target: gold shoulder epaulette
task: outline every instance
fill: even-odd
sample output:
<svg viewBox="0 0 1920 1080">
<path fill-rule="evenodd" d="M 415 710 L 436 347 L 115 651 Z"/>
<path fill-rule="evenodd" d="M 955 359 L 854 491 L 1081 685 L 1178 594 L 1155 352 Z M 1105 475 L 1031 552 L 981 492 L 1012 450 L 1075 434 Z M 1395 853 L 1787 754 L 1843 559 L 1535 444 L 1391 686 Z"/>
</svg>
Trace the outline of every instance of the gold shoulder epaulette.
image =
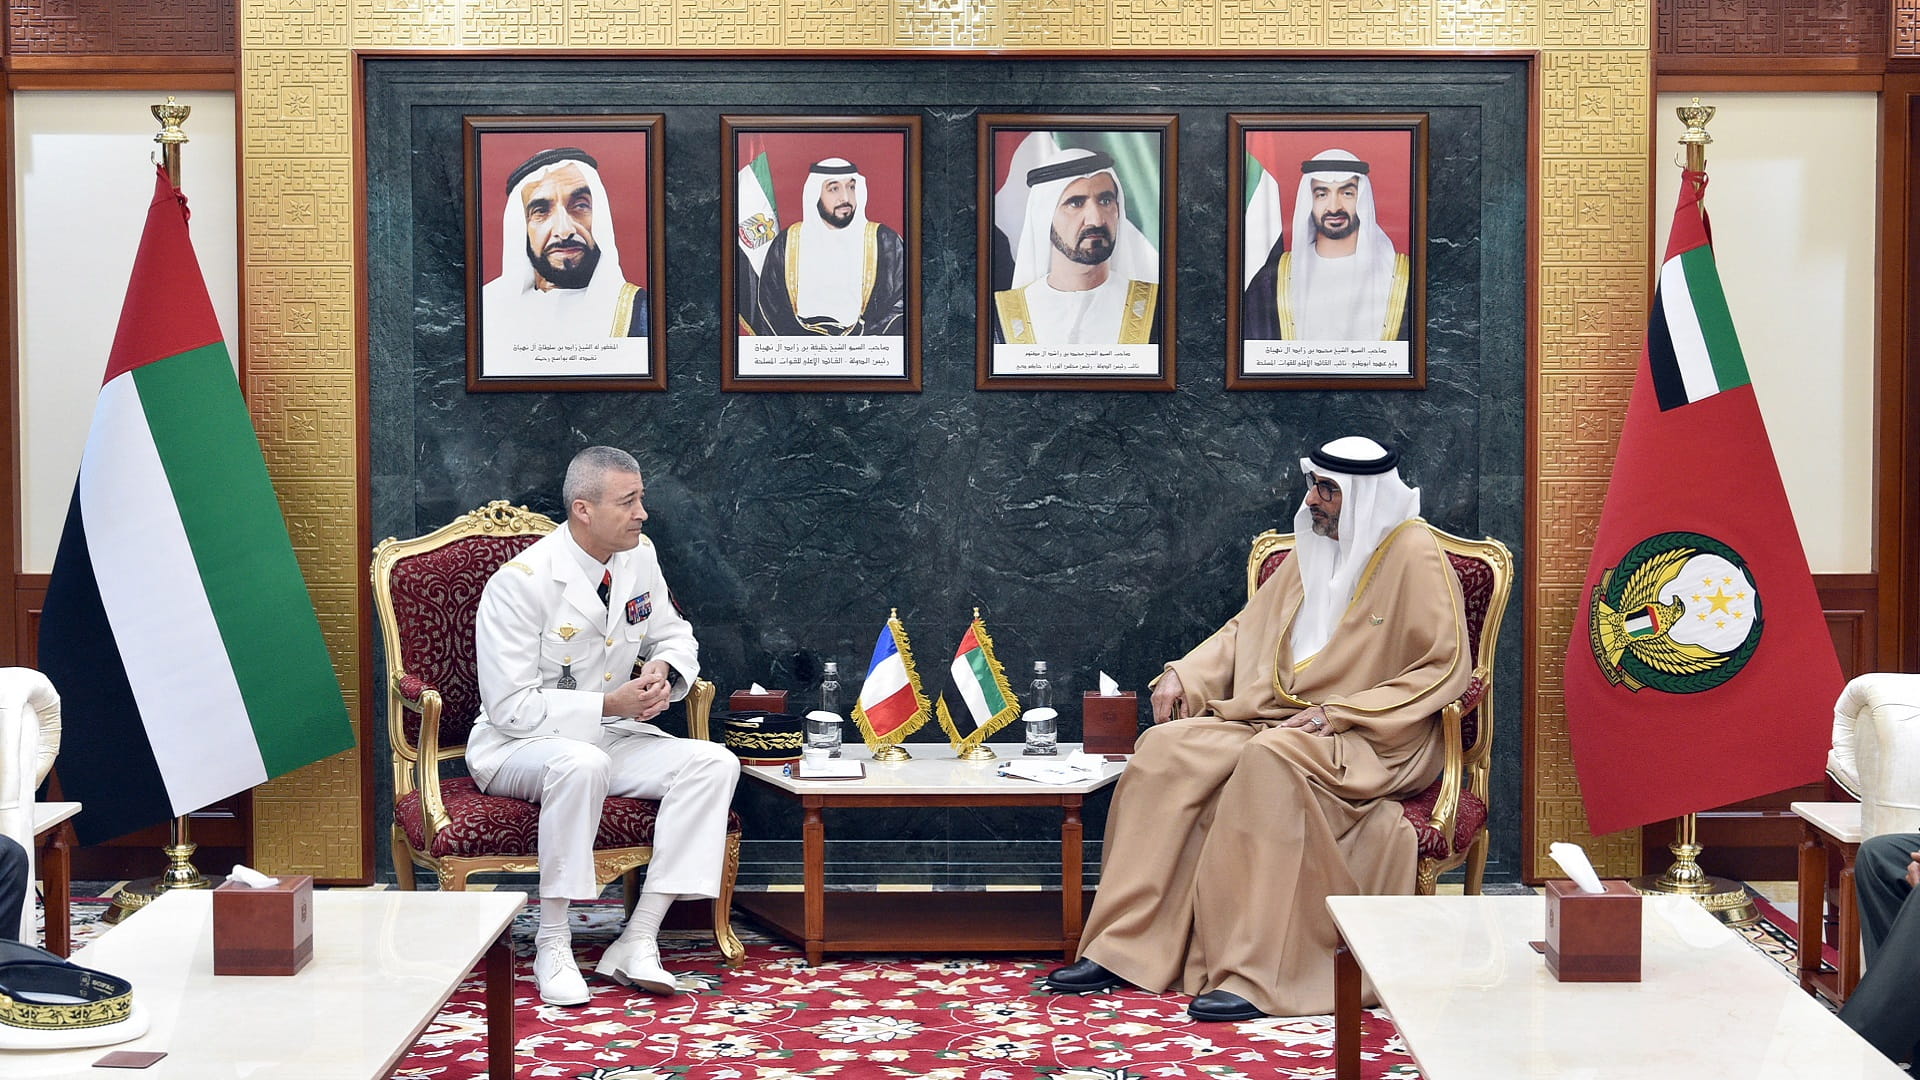
<svg viewBox="0 0 1920 1080">
<path fill-rule="evenodd" d="M 530 576 L 533 574 L 533 569 L 525 564 L 518 561 L 509 561 L 503 564 L 502 569 L 511 568 L 516 569 Z"/>
<path fill-rule="evenodd" d="M 639 538 L 641 543 L 649 547 L 653 547 L 651 539 L 643 533 Z"/>
</svg>

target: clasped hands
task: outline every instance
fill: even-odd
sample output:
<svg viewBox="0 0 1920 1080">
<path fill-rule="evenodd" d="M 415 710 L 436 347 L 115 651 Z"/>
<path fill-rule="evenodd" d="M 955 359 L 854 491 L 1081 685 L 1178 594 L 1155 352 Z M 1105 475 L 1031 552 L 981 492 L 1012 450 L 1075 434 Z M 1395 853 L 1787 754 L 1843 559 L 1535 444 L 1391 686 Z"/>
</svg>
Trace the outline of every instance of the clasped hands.
<svg viewBox="0 0 1920 1080">
<path fill-rule="evenodd" d="M 643 666 L 639 675 L 603 696 L 603 719 L 634 718 L 645 721 L 650 720 L 666 710 L 670 702 L 672 687 L 668 677 L 669 665 L 663 660 L 650 660 Z"/>
<path fill-rule="evenodd" d="M 1185 690 L 1176 671 L 1168 667 L 1155 685 L 1150 698 L 1154 723 L 1158 724 L 1185 717 Z M 1311 706 L 1280 722 L 1280 727 L 1305 728 L 1315 735 L 1330 736 L 1334 733 L 1322 707 Z"/>
</svg>

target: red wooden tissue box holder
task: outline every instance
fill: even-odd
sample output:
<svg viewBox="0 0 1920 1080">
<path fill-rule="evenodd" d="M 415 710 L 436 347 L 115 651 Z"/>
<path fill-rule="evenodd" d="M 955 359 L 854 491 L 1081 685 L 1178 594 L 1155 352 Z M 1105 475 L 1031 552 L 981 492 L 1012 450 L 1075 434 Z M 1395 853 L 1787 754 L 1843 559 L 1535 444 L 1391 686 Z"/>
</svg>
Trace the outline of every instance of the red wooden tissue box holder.
<svg viewBox="0 0 1920 1080">
<path fill-rule="evenodd" d="M 743 690 L 730 693 L 728 708 L 734 713 L 754 712 L 787 713 L 788 691 L 781 690 L 758 693 Z"/>
<path fill-rule="evenodd" d="M 1095 692 L 1083 692 L 1083 751 L 1089 754 L 1132 754 L 1138 729 L 1137 693 L 1126 690 L 1115 695 L 1102 695 Z"/>
<path fill-rule="evenodd" d="M 216 975 L 292 975 L 301 970 L 313 955 L 313 878 L 309 875 L 281 877 L 275 885 L 256 889 L 231 880 L 213 890 L 214 970 Z"/>
<path fill-rule="evenodd" d="M 1605 892 L 1585 893 L 1569 880 L 1548 880 L 1545 893 L 1546 908 L 1544 954 L 1549 971 L 1561 982 L 1641 982 L 1642 930 L 1642 897 L 1628 883 L 1617 880 L 1604 881 Z"/>
</svg>

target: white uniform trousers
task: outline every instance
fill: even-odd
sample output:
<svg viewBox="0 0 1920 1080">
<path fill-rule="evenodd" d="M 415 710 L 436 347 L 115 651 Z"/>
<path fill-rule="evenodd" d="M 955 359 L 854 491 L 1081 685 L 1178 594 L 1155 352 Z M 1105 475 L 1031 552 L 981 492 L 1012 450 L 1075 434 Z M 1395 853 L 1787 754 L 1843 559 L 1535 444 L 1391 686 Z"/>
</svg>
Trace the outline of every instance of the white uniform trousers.
<svg viewBox="0 0 1920 1080">
<path fill-rule="evenodd" d="M 580 900 L 596 898 L 601 890 L 594 871 L 593 846 L 605 799 L 608 795 L 659 800 L 652 859 L 646 869 L 646 889 L 651 892 L 706 898 L 717 897 L 723 872 L 727 815 L 740 770 L 737 756 L 718 744 L 690 739 L 631 734 L 603 728 L 598 745 L 561 737 L 529 738 L 508 757 L 486 789 L 488 793 L 532 801 L 540 805 L 538 836 L 541 897 Z"/>
</svg>

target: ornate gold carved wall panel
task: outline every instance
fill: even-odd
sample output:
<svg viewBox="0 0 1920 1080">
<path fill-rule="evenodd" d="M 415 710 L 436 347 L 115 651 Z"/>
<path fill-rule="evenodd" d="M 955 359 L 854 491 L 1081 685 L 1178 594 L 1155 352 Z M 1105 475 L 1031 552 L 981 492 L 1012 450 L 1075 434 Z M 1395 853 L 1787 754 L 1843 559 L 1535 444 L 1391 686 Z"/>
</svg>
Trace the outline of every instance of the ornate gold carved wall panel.
<svg viewBox="0 0 1920 1080">
<path fill-rule="evenodd" d="M 1332 47 L 1375 49 L 1434 47 L 1437 36 L 1435 20 L 1437 0 L 1327 0 L 1326 15 L 1329 26 L 1327 42 Z"/>
<path fill-rule="evenodd" d="M 244 0 L 240 9 L 249 373 L 270 463 L 363 739 L 368 737 L 360 681 L 358 584 L 367 555 L 342 523 L 353 520 L 356 448 L 368 433 L 354 429 L 352 237 L 351 48 L 512 46 L 593 49 L 981 49 L 1246 50 L 1539 49 L 1541 60 L 1538 394 L 1528 418 L 1538 436 L 1529 497 L 1536 519 L 1530 592 L 1515 605 L 1537 611 L 1540 633 L 1528 646 L 1535 836 L 1531 870 L 1543 872 L 1545 842 L 1586 836 L 1578 791 L 1565 743 L 1558 674 L 1645 321 L 1651 13 L 1647 0 L 928 0 L 882 4 L 845 0 Z M 358 769 L 336 758 L 267 786 L 256 799 L 256 855 L 267 868 L 356 877 L 373 810 L 361 804 Z M 1638 871 L 1637 836 L 1611 836 L 1594 850 L 1605 873 Z"/>
<path fill-rule="evenodd" d="M 1320 10 L 1312 4 L 1290 3 L 1286 0 L 1221 0 L 1216 9 L 1215 26 L 1219 45 L 1228 48 L 1246 48 L 1263 45 L 1299 48 L 1321 48 L 1327 44 L 1327 23 Z"/>
<path fill-rule="evenodd" d="M 240 43 L 243 51 L 257 47 L 283 47 L 294 46 L 311 49 L 345 46 L 348 41 L 350 4 L 345 0 L 240 0 Z"/>
<path fill-rule="evenodd" d="M 1646 49 L 1651 33 L 1651 0 L 1586 0 L 1582 2 L 1548 5 L 1543 15 L 1541 44 L 1551 48 L 1601 48 Z"/>
<path fill-rule="evenodd" d="M 1435 45 L 1445 48 L 1532 48 L 1540 42 L 1540 5 L 1530 0 L 1438 0 Z"/>
</svg>

